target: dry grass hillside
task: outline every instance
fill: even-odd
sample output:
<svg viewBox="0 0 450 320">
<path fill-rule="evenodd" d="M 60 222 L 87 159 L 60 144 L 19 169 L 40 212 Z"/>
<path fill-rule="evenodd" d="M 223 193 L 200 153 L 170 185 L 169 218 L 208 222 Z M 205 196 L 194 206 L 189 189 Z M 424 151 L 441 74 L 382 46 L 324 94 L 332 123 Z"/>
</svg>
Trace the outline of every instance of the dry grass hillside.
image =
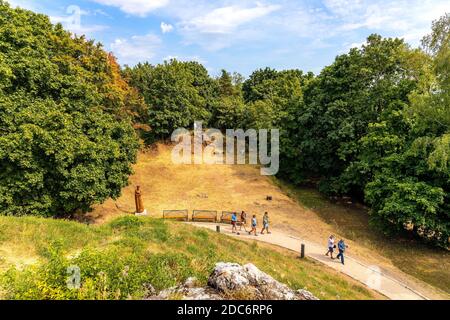
<svg viewBox="0 0 450 320">
<path fill-rule="evenodd" d="M 0 217 L 0 299 L 87 300 L 141 299 L 146 296 L 149 283 L 158 291 L 183 283 L 190 277 L 196 277 L 199 286 L 206 285 L 208 278 L 216 263 L 220 261 L 229 261 L 242 264 L 251 263 L 293 289 L 307 289 L 321 299 L 341 300 L 380 299 L 386 298 L 354 280 L 311 259 L 298 259 L 298 254 L 284 249 L 263 243 L 239 241 L 225 235 L 183 224 L 145 217 L 129 216 L 112 219 L 107 223 L 98 225 L 88 225 L 72 221 L 27 217 Z M 68 269 L 76 265 L 81 273 L 81 286 L 79 290 L 70 289 L 67 285 Z M 252 299 L 252 295 L 226 296 L 232 299 Z"/>
<path fill-rule="evenodd" d="M 443 292 L 439 292 L 422 282 L 400 271 L 399 268 L 427 282 L 441 287 L 444 291 L 449 292 L 450 266 L 450 256 L 446 253 L 432 250 L 426 251 L 427 260 L 423 261 L 420 255 L 416 260 L 411 252 L 405 252 L 401 259 L 392 259 L 392 254 L 385 254 L 381 248 L 365 241 L 364 236 L 350 236 L 342 227 L 350 222 L 339 221 L 339 216 L 329 219 L 330 214 L 339 213 L 344 220 L 346 216 L 354 218 L 356 213 L 367 214 L 359 207 L 325 206 L 336 210 L 332 213 L 318 209 L 308 209 L 302 200 L 302 194 L 298 194 L 281 184 L 276 179 L 259 175 L 259 167 L 248 165 L 176 165 L 171 162 L 171 146 L 159 144 L 152 149 L 140 154 L 138 162 L 134 168 L 136 173 L 130 178 L 131 185 L 124 189 L 122 196 L 116 201 L 110 200 L 96 208 L 89 216 L 97 223 L 103 223 L 112 218 L 134 211 L 134 187 L 140 185 L 144 194 L 144 204 L 151 217 L 162 217 L 162 210 L 186 209 L 190 210 L 245 211 L 250 214 L 256 214 L 260 220 L 265 210 L 270 213 L 272 227 L 291 235 L 324 244 L 324 252 L 327 237 L 331 234 L 348 238 L 349 254 L 368 264 L 375 264 L 381 267 L 386 273 L 394 275 L 414 287 L 419 287 L 431 297 L 442 297 Z M 361 220 L 355 218 L 348 227 L 357 230 Z M 417 274 L 402 267 L 402 263 L 409 266 L 415 265 L 418 270 Z M 265 200 L 268 195 L 273 197 L 272 201 Z M 360 227 L 367 231 L 367 225 Z M 430 275 L 438 275 L 437 279 Z"/>
</svg>

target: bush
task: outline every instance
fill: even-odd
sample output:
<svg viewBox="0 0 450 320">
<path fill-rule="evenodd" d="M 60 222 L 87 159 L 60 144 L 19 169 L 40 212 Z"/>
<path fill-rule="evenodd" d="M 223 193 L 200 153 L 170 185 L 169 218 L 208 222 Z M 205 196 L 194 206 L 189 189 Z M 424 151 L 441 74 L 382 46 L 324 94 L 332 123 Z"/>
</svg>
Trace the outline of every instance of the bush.
<svg viewBox="0 0 450 320">
<path fill-rule="evenodd" d="M 100 46 L 64 31 L 60 25 L 52 26 L 48 17 L 21 9 L 11 9 L 7 3 L 0 1 L 0 214 L 12 215 L 28 215 L 55 216 L 69 214 L 79 210 L 86 211 L 95 203 L 99 203 L 110 197 L 119 197 L 122 188 L 126 185 L 139 147 L 127 108 L 138 109 L 139 97 L 120 78 L 114 58 L 106 53 Z"/>
<path fill-rule="evenodd" d="M 145 296 L 147 285 L 151 284 L 158 290 L 173 286 L 183 281 L 192 274 L 189 261 L 186 255 L 169 253 L 161 254 L 153 254 L 138 252 L 124 253 L 124 251 L 118 248 L 109 249 L 103 252 L 91 249 L 84 249 L 77 257 L 67 258 L 56 245 L 50 248 L 48 260 L 44 264 L 27 268 L 24 272 L 13 268 L 7 271 L 3 276 L 0 283 L 5 293 L 5 298 L 12 299 L 63 300 L 69 299 L 96 300 L 108 300 L 139 299 Z"/>
</svg>

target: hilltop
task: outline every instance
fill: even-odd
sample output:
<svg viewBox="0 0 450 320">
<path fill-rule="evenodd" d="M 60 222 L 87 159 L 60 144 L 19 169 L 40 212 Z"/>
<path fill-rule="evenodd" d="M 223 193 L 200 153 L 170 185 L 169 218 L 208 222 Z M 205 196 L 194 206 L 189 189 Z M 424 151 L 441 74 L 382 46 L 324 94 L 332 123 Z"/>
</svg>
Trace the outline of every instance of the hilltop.
<svg viewBox="0 0 450 320">
<path fill-rule="evenodd" d="M 144 193 L 144 204 L 151 217 L 161 218 L 163 210 L 186 209 L 190 211 L 195 210 L 239 211 L 244 210 L 250 214 L 256 214 L 260 220 L 265 210 L 270 213 L 272 227 L 278 231 L 326 246 L 326 239 L 331 234 L 345 238 L 350 247 L 349 254 L 368 265 L 377 265 L 386 273 L 424 292 L 429 296 L 441 297 L 445 293 L 434 290 L 428 283 L 450 293 L 450 254 L 444 250 L 429 247 L 411 238 L 385 236 L 369 226 L 367 208 L 357 204 L 335 203 L 320 195 L 317 191 L 307 188 L 296 188 L 277 179 L 260 175 L 259 167 L 250 165 L 183 165 L 173 164 L 171 158 L 171 145 L 159 143 L 152 148 L 140 153 L 134 169 L 135 173 L 130 178 L 131 185 L 122 190 L 122 195 L 117 201 L 109 200 L 96 208 L 89 216 L 94 223 L 101 224 L 121 215 L 134 211 L 134 187 L 140 184 Z M 272 201 L 265 200 L 268 195 L 272 196 Z"/>
</svg>

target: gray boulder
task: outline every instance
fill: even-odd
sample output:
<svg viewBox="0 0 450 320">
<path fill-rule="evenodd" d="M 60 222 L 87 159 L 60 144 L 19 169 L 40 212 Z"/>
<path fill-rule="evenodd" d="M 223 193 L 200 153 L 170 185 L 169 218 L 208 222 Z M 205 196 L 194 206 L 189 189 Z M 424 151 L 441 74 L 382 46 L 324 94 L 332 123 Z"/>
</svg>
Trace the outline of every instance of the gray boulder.
<svg viewBox="0 0 450 320">
<path fill-rule="evenodd" d="M 216 264 L 214 269 L 208 280 L 208 286 L 204 287 L 198 287 L 196 278 L 188 278 L 184 284 L 164 290 L 147 298 L 153 300 L 183 299 L 186 300 L 212 300 L 235 299 L 274 300 L 319 300 L 313 294 L 305 290 L 292 290 L 287 286 L 277 281 L 267 274 L 261 271 L 254 264 L 249 264 L 242 266 L 235 263 L 227 263 L 221 262 Z"/>
<path fill-rule="evenodd" d="M 305 290 L 294 291 L 284 284 L 277 281 L 267 274 L 261 271 L 254 264 L 247 264 L 243 266 L 235 263 L 225 263 L 221 262 L 216 264 L 216 266 L 208 281 L 208 285 L 220 292 L 230 294 L 237 291 L 247 291 L 251 296 L 253 293 L 255 299 L 268 300 L 318 300 L 313 294 Z"/>
</svg>

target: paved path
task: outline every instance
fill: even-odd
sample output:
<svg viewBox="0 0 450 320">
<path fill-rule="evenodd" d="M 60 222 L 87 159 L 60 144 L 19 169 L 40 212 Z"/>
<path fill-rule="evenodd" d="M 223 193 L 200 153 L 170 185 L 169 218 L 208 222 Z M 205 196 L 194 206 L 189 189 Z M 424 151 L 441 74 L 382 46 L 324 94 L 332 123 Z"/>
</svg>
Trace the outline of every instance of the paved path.
<svg viewBox="0 0 450 320">
<path fill-rule="evenodd" d="M 246 233 L 242 233 L 238 235 L 231 233 L 231 225 L 221 225 L 221 233 L 239 238 L 256 240 L 272 244 L 298 252 L 300 252 L 301 244 L 305 244 L 306 248 L 306 255 L 311 258 L 316 260 L 338 271 L 343 273 L 377 291 L 390 299 L 397 300 L 423 300 L 428 298 L 397 280 L 382 273 L 378 266 L 369 266 L 362 263 L 351 257 L 345 256 L 345 266 L 336 260 L 332 260 L 324 255 L 326 251 L 326 245 L 320 245 L 316 243 L 301 240 L 301 239 L 273 230 L 271 235 L 265 235 L 251 236 Z M 190 223 L 195 226 L 216 230 L 217 224 L 199 223 Z"/>
</svg>

